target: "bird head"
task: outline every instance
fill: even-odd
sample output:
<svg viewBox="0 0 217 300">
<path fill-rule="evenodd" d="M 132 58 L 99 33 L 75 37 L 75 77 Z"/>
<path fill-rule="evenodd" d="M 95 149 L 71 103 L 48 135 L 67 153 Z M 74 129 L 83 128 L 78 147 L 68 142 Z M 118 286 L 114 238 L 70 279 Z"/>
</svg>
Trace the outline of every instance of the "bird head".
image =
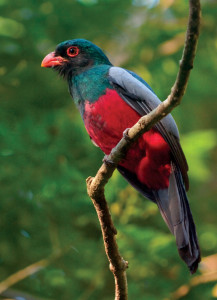
<svg viewBox="0 0 217 300">
<path fill-rule="evenodd" d="M 93 66 L 103 64 L 112 65 L 108 59 L 101 49 L 97 46 L 91 42 L 83 39 L 75 39 L 73 40 L 69 40 L 61 43 L 57 46 L 55 51 L 48 54 L 43 60 L 41 65 L 42 67 L 53 68 L 56 70 L 64 77 L 74 76 L 80 73 Z"/>
</svg>

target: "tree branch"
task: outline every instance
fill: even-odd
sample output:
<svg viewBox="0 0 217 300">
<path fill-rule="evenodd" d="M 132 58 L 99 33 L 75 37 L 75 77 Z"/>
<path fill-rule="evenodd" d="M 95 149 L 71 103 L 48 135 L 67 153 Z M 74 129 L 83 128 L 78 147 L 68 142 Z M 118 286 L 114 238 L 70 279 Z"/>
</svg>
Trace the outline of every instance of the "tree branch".
<svg viewBox="0 0 217 300">
<path fill-rule="evenodd" d="M 217 281 L 217 273 L 216 269 L 217 263 L 217 254 L 214 254 L 203 258 L 202 263 L 203 268 L 201 270 L 202 274 L 194 277 L 189 280 L 189 282 L 179 287 L 176 291 L 171 294 L 171 300 L 177 300 L 182 298 L 189 294 L 193 288 L 199 285 L 204 284 L 215 281 Z"/>
<path fill-rule="evenodd" d="M 33 274 L 37 273 L 37 272 L 46 267 L 62 256 L 72 248 L 68 247 L 64 249 L 58 249 L 52 254 L 48 257 L 30 265 L 18 271 L 11 275 L 1 282 L 0 283 L 0 295 L 4 292 L 10 287 L 17 283 Z"/>
<path fill-rule="evenodd" d="M 190 280 L 188 284 L 183 285 L 180 287 L 172 294 L 171 299 L 173 300 L 177 300 L 182 298 L 188 294 L 191 290 L 192 288 L 201 284 L 205 284 L 210 282 L 217 281 L 217 271 L 213 271 L 215 272 L 212 272 L 194 277 Z"/>
<path fill-rule="evenodd" d="M 127 132 L 117 145 L 106 158 L 94 178 L 90 177 L 87 180 L 87 191 L 95 207 L 99 220 L 102 232 L 106 254 L 110 263 L 110 269 L 113 273 L 115 280 L 115 300 L 123 300 L 127 299 L 127 285 L 126 270 L 128 263 L 122 258 L 117 245 L 115 236 L 117 232 L 112 221 L 108 206 L 104 194 L 104 188 L 118 164 L 125 156 L 130 147 L 142 134 L 151 129 L 154 124 L 155 124 L 173 110 L 176 106 L 180 104 L 182 98 L 185 92 L 191 69 L 193 68 L 193 61 L 195 56 L 198 38 L 199 36 L 200 14 L 200 0 L 189 0 L 189 17 L 188 26 L 183 54 L 180 63 L 180 68 L 174 85 L 171 90 L 171 94 L 155 109 L 147 115 L 144 116 L 131 128 Z"/>
</svg>

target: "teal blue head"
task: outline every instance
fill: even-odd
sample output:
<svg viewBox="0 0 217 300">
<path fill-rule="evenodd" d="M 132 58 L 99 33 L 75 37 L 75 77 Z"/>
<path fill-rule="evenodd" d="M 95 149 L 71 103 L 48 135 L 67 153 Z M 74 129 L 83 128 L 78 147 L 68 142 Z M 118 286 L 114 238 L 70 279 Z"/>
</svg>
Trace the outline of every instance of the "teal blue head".
<svg viewBox="0 0 217 300">
<path fill-rule="evenodd" d="M 74 76 L 93 66 L 102 64 L 107 65 L 111 65 L 111 64 L 107 57 L 100 48 L 91 42 L 87 40 L 81 39 L 75 39 L 73 40 L 69 40 L 61 43 L 57 46 L 55 51 L 50 53 L 43 59 L 42 63 L 42 67 L 51 67 L 55 69 L 62 75 L 65 77 Z"/>
</svg>

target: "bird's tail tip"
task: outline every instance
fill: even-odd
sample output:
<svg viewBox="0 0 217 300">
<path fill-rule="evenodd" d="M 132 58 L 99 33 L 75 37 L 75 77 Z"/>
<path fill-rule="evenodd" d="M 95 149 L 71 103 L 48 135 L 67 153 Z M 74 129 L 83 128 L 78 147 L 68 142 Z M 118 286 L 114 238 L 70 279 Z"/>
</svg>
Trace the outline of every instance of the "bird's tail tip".
<svg viewBox="0 0 217 300">
<path fill-rule="evenodd" d="M 190 272 L 192 275 L 197 271 L 198 267 L 199 264 L 201 260 L 200 255 L 199 258 L 190 266 L 189 267 Z"/>
<path fill-rule="evenodd" d="M 188 267 L 191 274 L 193 274 L 197 271 L 199 263 L 201 262 L 200 250 L 198 246 L 194 249 L 194 253 L 192 256 L 192 252 L 190 255 L 189 252 L 189 245 L 186 245 L 186 246 L 178 250 L 180 257 L 184 260 Z"/>
<path fill-rule="evenodd" d="M 198 270 L 198 266 L 201 261 L 201 259 L 200 254 L 195 261 L 189 266 L 188 267 L 190 271 L 190 272 L 192 275 Z"/>
</svg>

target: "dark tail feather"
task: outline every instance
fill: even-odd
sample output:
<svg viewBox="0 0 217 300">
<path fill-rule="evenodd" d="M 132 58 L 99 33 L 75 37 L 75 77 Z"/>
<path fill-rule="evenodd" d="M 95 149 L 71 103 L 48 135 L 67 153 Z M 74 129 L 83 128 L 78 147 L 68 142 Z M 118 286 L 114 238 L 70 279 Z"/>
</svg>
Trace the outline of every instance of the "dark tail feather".
<svg viewBox="0 0 217 300">
<path fill-rule="evenodd" d="M 185 262 L 188 266 L 192 274 L 195 273 L 198 267 L 198 263 L 200 262 L 200 251 L 195 226 L 189 205 L 187 197 L 183 183 L 180 171 L 173 165 L 173 171 L 170 176 L 169 187 L 168 189 L 160 190 L 155 192 L 156 201 L 159 208 L 162 216 L 167 224 L 171 232 L 175 235 L 178 251 L 180 256 Z"/>
</svg>

